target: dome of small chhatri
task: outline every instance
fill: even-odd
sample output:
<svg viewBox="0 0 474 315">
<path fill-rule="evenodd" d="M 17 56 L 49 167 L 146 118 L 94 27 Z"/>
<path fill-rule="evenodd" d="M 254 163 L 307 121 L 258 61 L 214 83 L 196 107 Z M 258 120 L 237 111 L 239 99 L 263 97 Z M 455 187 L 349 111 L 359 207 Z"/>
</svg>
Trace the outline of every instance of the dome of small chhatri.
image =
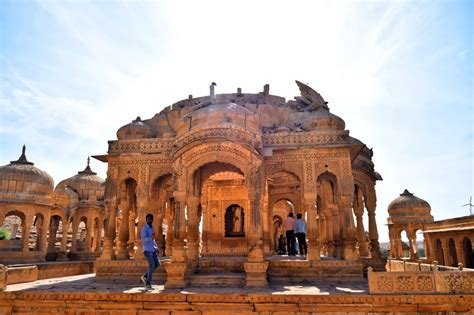
<svg viewBox="0 0 474 315">
<path fill-rule="evenodd" d="M 389 217 L 393 220 L 401 219 L 406 218 L 410 220 L 423 221 L 432 221 L 431 210 L 429 203 L 422 199 L 417 197 L 405 189 L 405 190 L 399 197 L 395 199 L 389 204 L 388 209 Z"/>
<path fill-rule="evenodd" d="M 16 161 L 12 161 L 8 164 L 0 167 L 0 193 L 23 195 L 48 196 L 53 190 L 54 186 L 54 182 L 51 176 L 46 172 L 34 166 L 34 163 L 28 161 L 25 154 L 26 146 L 23 146 L 21 157 Z"/>
<path fill-rule="evenodd" d="M 119 140 L 126 139 L 133 139 L 152 138 L 156 137 L 157 133 L 156 129 L 145 121 L 142 121 L 140 117 L 138 117 L 130 123 L 126 125 L 121 127 L 117 132 L 117 137 Z"/>
<path fill-rule="evenodd" d="M 105 181 L 94 172 L 91 169 L 89 164 L 90 162 L 90 158 L 88 158 L 86 168 L 82 171 L 78 172 L 78 174 L 71 177 L 62 181 L 57 185 L 55 190 L 58 191 L 68 188 L 72 189 L 78 194 L 79 200 L 86 200 L 90 199 L 95 200 L 99 200 L 103 199 L 105 186 L 104 185 Z"/>
</svg>

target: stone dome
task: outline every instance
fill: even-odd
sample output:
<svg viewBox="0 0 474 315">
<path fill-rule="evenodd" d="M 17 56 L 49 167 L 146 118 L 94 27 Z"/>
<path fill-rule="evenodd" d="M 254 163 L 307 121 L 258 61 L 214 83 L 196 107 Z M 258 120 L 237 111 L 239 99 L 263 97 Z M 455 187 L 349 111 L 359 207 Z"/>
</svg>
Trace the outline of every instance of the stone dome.
<svg viewBox="0 0 474 315">
<path fill-rule="evenodd" d="M 126 139 L 134 139 L 153 138 L 157 136 L 157 131 L 155 127 L 145 121 L 142 121 L 140 117 L 138 117 L 130 123 L 126 125 L 121 127 L 117 132 L 117 137 L 119 140 Z"/>
<path fill-rule="evenodd" d="M 431 215 L 431 208 L 428 202 L 422 199 L 417 197 L 405 189 L 403 193 L 398 197 L 391 202 L 388 207 L 389 218 L 393 221 L 404 219 L 415 222 L 426 221 L 430 222 L 433 221 L 433 217 Z"/>
<path fill-rule="evenodd" d="M 54 190 L 58 192 L 64 190 L 65 188 L 69 188 L 75 191 L 78 195 L 78 200 L 94 200 L 92 201 L 102 200 L 104 196 L 105 182 L 101 177 L 97 176 L 97 173 L 93 172 L 90 167 L 90 159 L 88 158 L 87 166 L 84 170 L 73 176 L 60 182 Z"/>
<path fill-rule="evenodd" d="M 0 193 L 18 195 L 20 198 L 28 195 L 41 196 L 47 196 L 52 193 L 54 186 L 53 178 L 46 172 L 34 166 L 34 163 L 28 161 L 25 154 L 26 147 L 23 146 L 21 157 L 16 161 L 12 161 L 8 164 L 0 167 Z"/>
<path fill-rule="evenodd" d="M 186 134 L 189 130 L 206 129 L 220 126 L 230 126 L 239 127 L 243 129 L 251 130 L 257 133 L 260 129 L 258 120 L 252 111 L 240 105 L 230 101 L 208 104 L 208 105 L 198 108 L 183 116 L 182 121 L 185 122 L 180 125 L 178 129 L 178 135 Z"/>
<path fill-rule="evenodd" d="M 306 115 L 302 122 L 302 126 L 304 130 L 312 130 L 316 129 L 321 130 L 325 129 L 336 130 L 345 130 L 345 123 L 343 119 L 323 108 L 318 108 L 317 110 L 307 113 L 305 113 Z"/>
</svg>

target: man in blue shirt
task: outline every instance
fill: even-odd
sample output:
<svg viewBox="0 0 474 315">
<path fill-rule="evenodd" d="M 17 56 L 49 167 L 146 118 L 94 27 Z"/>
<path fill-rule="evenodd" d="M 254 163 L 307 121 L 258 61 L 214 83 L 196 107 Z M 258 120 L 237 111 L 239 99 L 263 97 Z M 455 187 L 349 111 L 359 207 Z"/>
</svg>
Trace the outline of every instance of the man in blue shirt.
<svg viewBox="0 0 474 315">
<path fill-rule="evenodd" d="M 161 264 L 157 254 L 158 247 L 157 246 L 155 232 L 152 225 L 153 221 L 153 214 L 146 214 L 146 223 L 143 227 L 141 231 L 142 246 L 144 255 L 148 262 L 149 268 L 145 274 L 141 276 L 141 280 L 147 289 L 152 288 L 151 284 L 153 271 L 154 272 Z"/>
<path fill-rule="evenodd" d="M 297 215 L 297 219 L 294 223 L 294 231 L 299 244 L 299 247 L 300 255 L 303 256 L 307 255 L 306 233 L 306 222 L 302 219 L 302 215 L 303 214 L 299 213 Z"/>
</svg>

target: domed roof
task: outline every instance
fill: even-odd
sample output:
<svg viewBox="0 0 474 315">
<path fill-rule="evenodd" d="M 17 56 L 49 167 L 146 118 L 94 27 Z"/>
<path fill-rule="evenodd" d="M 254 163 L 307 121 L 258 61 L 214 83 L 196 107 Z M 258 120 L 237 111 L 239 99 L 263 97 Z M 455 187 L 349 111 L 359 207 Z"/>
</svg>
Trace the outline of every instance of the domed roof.
<svg viewBox="0 0 474 315">
<path fill-rule="evenodd" d="M 322 129 L 343 130 L 345 129 L 345 124 L 344 120 L 336 115 L 331 113 L 327 110 L 321 107 L 309 113 L 306 113 L 306 116 L 302 123 L 302 126 L 304 130 Z"/>
<path fill-rule="evenodd" d="M 199 128 L 212 128 L 212 126 L 233 126 L 255 131 L 259 131 L 259 123 L 257 118 L 253 111 L 250 110 L 241 105 L 231 101 L 223 101 L 221 102 L 207 104 L 192 111 L 182 117 L 182 121 L 188 122 L 186 124 L 182 124 L 178 130 L 178 134 L 182 134 Z"/>
<path fill-rule="evenodd" d="M 86 168 L 82 171 L 78 172 L 78 174 L 71 177 L 62 181 L 56 186 L 55 190 L 58 191 L 62 190 L 67 187 L 74 190 L 78 194 L 79 200 L 86 200 L 90 199 L 95 200 L 99 200 L 103 199 L 105 186 L 105 181 L 94 172 L 90 169 L 90 158 L 88 158 Z"/>
<path fill-rule="evenodd" d="M 136 139 L 149 138 L 153 138 L 157 136 L 157 132 L 155 128 L 151 125 L 144 121 L 142 121 L 140 117 L 138 117 L 130 123 L 126 125 L 121 127 L 117 132 L 117 137 L 119 140 L 126 139 Z"/>
<path fill-rule="evenodd" d="M 0 193 L 13 194 L 17 195 L 20 197 L 26 197 L 27 195 L 42 196 L 47 196 L 53 191 L 54 185 L 53 178 L 46 172 L 34 166 L 34 163 L 28 161 L 25 154 L 26 146 L 24 145 L 22 149 L 22 153 L 20 157 L 17 161 L 12 161 L 8 164 L 0 167 Z"/>
<path fill-rule="evenodd" d="M 433 217 L 431 215 L 431 208 L 428 202 L 422 199 L 417 197 L 405 189 L 403 193 L 398 197 L 391 202 L 388 207 L 389 217 L 393 221 L 402 220 L 417 222 L 424 221 L 429 222 L 433 221 Z"/>
</svg>

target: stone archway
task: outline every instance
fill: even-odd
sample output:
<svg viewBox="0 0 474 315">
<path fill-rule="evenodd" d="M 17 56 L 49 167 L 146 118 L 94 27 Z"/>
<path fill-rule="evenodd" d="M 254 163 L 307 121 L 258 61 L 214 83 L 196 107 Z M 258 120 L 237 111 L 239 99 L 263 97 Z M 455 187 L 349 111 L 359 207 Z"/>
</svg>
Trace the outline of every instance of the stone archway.
<svg viewBox="0 0 474 315">
<path fill-rule="evenodd" d="M 471 240 L 467 237 L 464 237 L 463 241 L 463 245 L 464 259 L 466 266 L 464 267 L 469 268 L 474 268 L 474 255 L 473 248 Z"/>
<path fill-rule="evenodd" d="M 192 243 L 198 241 L 198 227 L 202 221 L 201 242 L 202 254 L 206 256 L 211 255 L 246 255 L 249 225 L 248 218 L 248 210 L 250 206 L 248 186 L 242 171 L 234 165 L 220 162 L 212 162 L 201 166 L 193 173 L 193 191 L 192 195 L 197 196 L 197 205 L 188 205 L 187 209 L 188 223 L 188 238 L 192 239 Z"/>
</svg>

